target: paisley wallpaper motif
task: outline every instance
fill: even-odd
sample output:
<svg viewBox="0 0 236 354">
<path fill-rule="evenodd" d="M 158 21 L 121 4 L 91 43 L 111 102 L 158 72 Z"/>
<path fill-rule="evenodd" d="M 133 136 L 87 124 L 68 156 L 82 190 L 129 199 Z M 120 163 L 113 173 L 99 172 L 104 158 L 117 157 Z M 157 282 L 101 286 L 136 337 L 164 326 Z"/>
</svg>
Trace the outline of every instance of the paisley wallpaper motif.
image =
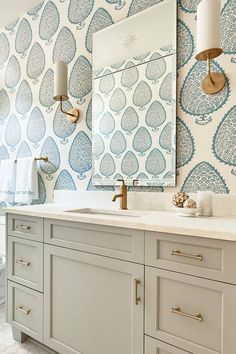
<svg viewBox="0 0 236 354">
<path fill-rule="evenodd" d="M 91 182 L 92 154 L 91 136 L 92 120 L 91 90 L 92 86 L 92 65 L 91 61 L 92 41 L 92 33 L 158 3 L 161 0 L 45 0 L 5 27 L 0 32 L 0 158 L 48 155 L 51 163 L 39 162 L 39 172 L 40 202 L 51 201 L 54 189 L 93 189 Z M 224 54 L 214 61 L 212 69 L 224 72 L 227 78 L 226 88 L 218 94 L 211 96 L 204 95 L 200 89 L 200 82 L 206 71 L 206 63 L 197 63 L 194 58 L 196 26 L 196 6 L 200 0 L 178 0 L 178 37 L 179 51 L 178 55 L 177 136 L 177 168 L 178 172 L 176 188 L 158 188 L 153 186 L 137 187 L 137 190 L 155 192 L 182 190 L 192 191 L 207 189 L 222 193 L 236 193 L 236 178 L 235 174 L 236 158 L 235 146 L 236 100 L 236 82 L 235 75 L 236 65 L 235 20 L 235 0 L 223 0 L 221 26 L 223 31 L 222 40 Z M 65 103 L 66 107 L 77 106 L 81 111 L 81 117 L 77 125 L 70 125 L 59 112 L 57 103 L 52 100 L 53 82 L 53 63 L 60 58 L 69 64 L 69 83 L 70 101 Z M 139 117 L 135 112 L 126 112 L 132 119 L 122 121 L 122 128 L 127 134 L 136 129 Z M 152 118 L 152 110 L 163 112 L 163 107 L 151 107 L 147 120 L 150 129 L 156 129 L 161 123 Z M 109 134 L 114 124 L 111 117 L 107 116 L 103 129 Z M 98 96 L 94 98 L 97 112 L 103 111 L 103 104 Z M 132 170 L 137 169 L 136 156 L 129 154 L 125 158 L 132 161 Z M 98 155 L 103 153 L 103 142 L 98 140 Z M 152 173 L 153 166 L 150 162 L 146 168 Z M 168 94 L 163 90 L 163 99 L 168 99 Z M 117 149 L 117 144 L 113 140 L 113 149 Z M 112 82 L 105 88 L 111 89 Z M 150 160 L 155 156 L 156 152 L 153 148 L 153 155 Z M 124 86 L 127 81 L 124 76 L 123 80 Z M 104 169 L 106 173 L 106 165 L 105 160 Z M 153 77 L 151 69 L 149 75 Z M 106 189 L 112 190 L 113 186 Z M 146 176 L 140 175 L 140 179 Z"/>
<path fill-rule="evenodd" d="M 139 186 L 148 186 L 150 182 L 155 186 L 175 186 L 175 137 L 176 133 L 175 124 L 175 111 L 176 101 L 175 97 L 176 85 L 176 54 L 161 56 L 159 50 L 154 53 L 150 53 L 142 63 L 137 63 L 135 58 L 127 59 L 118 72 L 113 72 L 108 67 L 93 81 L 93 88 L 94 96 L 99 97 L 103 110 L 96 116 L 96 106 L 94 110 L 93 133 L 94 140 L 93 149 L 94 162 L 93 167 L 95 176 L 93 181 L 98 185 L 114 185 L 118 175 L 125 180 L 127 185 L 132 185 L 133 179 L 140 179 Z"/>
</svg>

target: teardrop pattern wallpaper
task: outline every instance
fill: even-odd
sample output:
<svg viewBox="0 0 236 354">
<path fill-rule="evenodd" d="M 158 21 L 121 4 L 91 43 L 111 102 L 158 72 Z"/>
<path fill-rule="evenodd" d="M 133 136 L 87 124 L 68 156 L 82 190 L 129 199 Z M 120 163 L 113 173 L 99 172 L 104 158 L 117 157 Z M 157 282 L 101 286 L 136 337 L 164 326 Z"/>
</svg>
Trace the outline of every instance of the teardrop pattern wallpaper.
<svg viewBox="0 0 236 354">
<path fill-rule="evenodd" d="M 148 186 L 150 182 L 155 186 L 175 186 L 176 132 L 175 116 L 176 68 L 176 53 L 163 56 L 158 51 L 151 53 L 141 63 L 134 58 L 127 60 L 116 72 L 110 67 L 100 72 L 100 76 L 95 78 L 93 84 L 93 93 L 102 103 L 103 110 L 96 114 L 97 110 L 94 106 L 93 123 L 93 142 L 95 136 L 95 144 L 93 144 L 93 172 L 95 176 L 93 180 L 96 185 L 116 185 L 117 173 L 128 185 L 132 185 L 134 179 L 139 179 L 139 186 Z M 137 124 L 127 130 L 127 126 L 132 125 L 133 117 L 137 118 Z M 140 176 L 146 176 L 140 180 Z"/>
<path fill-rule="evenodd" d="M 92 33 L 101 29 L 158 3 L 161 0 L 44 0 L 0 31 L 0 158 L 48 155 L 50 163 L 39 162 L 39 174 L 40 202 L 51 201 L 54 189 L 93 189 L 91 180 L 92 154 L 91 132 L 92 124 L 92 58 Z M 235 0 L 222 0 L 222 18 L 221 23 L 224 54 L 214 60 L 213 69 L 225 73 L 227 80 L 227 85 L 223 91 L 212 96 L 205 95 L 200 88 L 201 80 L 207 70 L 206 63 L 197 63 L 194 58 L 196 43 L 196 8 L 199 0 L 178 0 L 178 80 L 177 107 L 177 188 L 165 188 L 152 186 L 136 187 L 138 191 L 148 191 L 155 192 L 182 190 L 189 192 L 200 190 L 211 190 L 217 193 L 236 193 L 236 136 L 235 132 L 236 120 L 236 44 L 234 35 L 235 27 Z M 53 63 L 58 59 L 66 61 L 69 66 L 69 89 L 70 99 L 66 107 L 77 106 L 81 111 L 81 117 L 77 125 L 70 125 L 59 112 L 57 103 L 52 100 L 53 84 Z M 165 120 L 163 107 L 154 103 L 147 113 L 146 123 L 150 130 L 155 129 Z M 140 116 L 130 107 L 130 111 L 125 111 L 121 123 L 123 136 L 136 130 Z M 124 157 L 128 164 L 123 164 L 124 173 L 130 174 L 138 169 L 137 158 L 133 152 L 127 152 Z M 107 114 L 101 128 L 108 136 L 114 129 L 114 120 Z M 154 173 L 155 166 L 152 162 L 158 152 L 150 147 L 150 158 L 146 168 L 150 173 Z M 116 143 L 123 137 L 117 133 L 112 142 L 112 149 L 121 154 L 123 149 Z M 98 113 L 103 110 L 103 103 L 99 97 L 94 97 L 94 106 Z M 108 156 L 104 155 L 102 168 L 104 173 L 111 174 L 106 165 L 112 164 Z M 98 157 L 104 153 L 103 140 L 96 138 Z M 113 86 L 113 82 L 101 84 L 101 90 L 111 90 Z M 159 110 L 160 116 L 158 120 L 153 117 L 153 110 Z M 162 98 L 168 100 L 168 95 L 163 89 Z M 137 73 L 133 72 L 133 85 L 137 79 Z M 160 157 L 159 169 L 164 168 L 163 161 Z M 117 103 L 114 97 L 113 108 L 118 110 Z M 127 85 L 127 77 L 123 76 L 123 85 Z M 146 179 L 145 172 L 138 177 Z M 114 187 L 99 187 L 110 190 Z M 151 79 L 153 75 L 151 68 L 149 74 Z M 129 121 L 124 116 L 132 117 Z M 153 41 L 157 34 L 153 33 Z"/>
</svg>

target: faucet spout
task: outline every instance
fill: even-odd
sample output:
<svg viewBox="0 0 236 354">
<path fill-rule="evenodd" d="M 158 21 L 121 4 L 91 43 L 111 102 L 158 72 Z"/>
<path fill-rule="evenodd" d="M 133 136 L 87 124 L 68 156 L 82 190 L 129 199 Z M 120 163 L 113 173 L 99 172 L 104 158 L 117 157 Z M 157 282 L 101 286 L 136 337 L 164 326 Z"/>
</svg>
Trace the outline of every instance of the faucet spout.
<svg viewBox="0 0 236 354">
<path fill-rule="evenodd" d="M 114 197 L 112 199 L 113 203 L 114 202 L 118 199 L 116 198 L 122 198 L 123 196 L 123 194 L 118 194 L 114 195 Z"/>
</svg>

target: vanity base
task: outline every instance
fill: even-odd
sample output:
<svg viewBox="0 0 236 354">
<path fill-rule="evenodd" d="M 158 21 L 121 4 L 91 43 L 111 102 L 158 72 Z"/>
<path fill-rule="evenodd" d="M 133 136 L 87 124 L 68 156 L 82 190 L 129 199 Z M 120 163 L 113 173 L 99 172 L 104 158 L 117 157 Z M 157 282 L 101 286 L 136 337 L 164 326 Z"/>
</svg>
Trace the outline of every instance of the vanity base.
<svg viewBox="0 0 236 354">
<path fill-rule="evenodd" d="M 7 218 L 8 310 L 8 321 L 13 327 L 14 339 L 21 343 L 27 338 L 26 334 L 52 351 L 62 354 L 122 354 L 153 354 L 157 352 L 161 354 L 232 354 L 232 350 L 236 345 L 234 332 L 236 307 L 235 242 L 223 239 L 193 236 L 189 228 L 189 235 L 151 231 L 81 222 L 45 218 L 7 213 Z M 19 232 L 15 225 L 29 226 Z"/>
<path fill-rule="evenodd" d="M 21 343 L 25 342 L 28 337 L 28 336 L 16 328 L 12 326 L 12 331 L 14 340 L 20 343 Z"/>
</svg>

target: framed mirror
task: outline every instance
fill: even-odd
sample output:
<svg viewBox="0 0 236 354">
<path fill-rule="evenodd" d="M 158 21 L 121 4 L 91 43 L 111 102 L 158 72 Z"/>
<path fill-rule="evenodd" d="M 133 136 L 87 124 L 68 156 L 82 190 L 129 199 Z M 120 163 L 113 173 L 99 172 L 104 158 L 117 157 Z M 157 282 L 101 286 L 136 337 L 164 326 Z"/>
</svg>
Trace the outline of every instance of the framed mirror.
<svg viewBox="0 0 236 354">
<path fill-rule="evenodd" d="M 93 138 L 93 185 L 117 185 L 117 178 L 123 178 L 127 185 L 133 185 L 133 180 L 138 180 L 138 186 L 175 186 L 176 180 L 175 172 L 176 158 L 176 0 L 164 0 L 144 11 L 117 23 L 94 34 L 93 39 Z"/>
</svg>

